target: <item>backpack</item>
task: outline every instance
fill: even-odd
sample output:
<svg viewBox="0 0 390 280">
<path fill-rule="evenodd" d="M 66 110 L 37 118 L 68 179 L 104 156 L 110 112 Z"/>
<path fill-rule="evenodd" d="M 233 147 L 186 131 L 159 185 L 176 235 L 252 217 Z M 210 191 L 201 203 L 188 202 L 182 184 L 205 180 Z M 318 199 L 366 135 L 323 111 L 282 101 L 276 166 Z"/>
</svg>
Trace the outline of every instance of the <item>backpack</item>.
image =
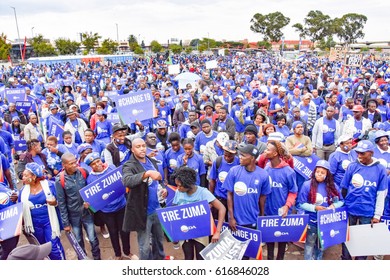
<svg viewBox="0 0 390 280">
<path fill-rule="evenodd" d="M 63 188 L 65 188 L 65 171 L 61 171 L 59 175 L 60 176 L 60 180 L 59 180 L 62 187 Z M 85 180 L 87 178 L 87 174 L 85 169 L 80 167 L 77 167 L 78 169 L 81 173 Z"/>
<path fill-rule="evenodd" d="M 216 170 L 218 170 L 222 163 L 222 156 L 218 156 L 216 159 Z"/>
</svg>

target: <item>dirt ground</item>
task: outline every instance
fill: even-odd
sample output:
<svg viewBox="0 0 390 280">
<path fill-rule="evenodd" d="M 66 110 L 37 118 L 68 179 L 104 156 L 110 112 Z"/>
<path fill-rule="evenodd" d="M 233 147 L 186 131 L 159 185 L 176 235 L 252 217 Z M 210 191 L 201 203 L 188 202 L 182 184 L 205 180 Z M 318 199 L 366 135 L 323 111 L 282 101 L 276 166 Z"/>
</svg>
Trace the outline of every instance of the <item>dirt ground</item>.
<svg viewBox="0 0 390 280">
<path fill-rule="evenodd" d="M 96 228 L 100 244 L 101 254 L 103 260 L 114 260 L 114 252 L 111 245 L 110 239 L 105 239 L 101 234 L 99 228 Z M 288 249 L 285 255 L 285 260 L 303 260 L 303 243 L 288 243 Z M 181 248 L 177 250 L 173 248 L 172 243 L 164 241 L 164 247 L 166 255 L 173 256 L 175 260 L 183 260 L 184 256 Z M 324 253 L 323 260 L 339 260 L 341 253 L 341 245 L 337 245 L 327 249 Z M 65 249 L 66 257 L 67 260 L 77 260 L 77 257 L 74 251 L 69 242 L 64 234 L 63 234 L 61 238 L 62 243 Z M 131 252 L 139 256 L 136 236 L 136 232 L 131 232 Z M 18 246 L 28 243 L 24 236 L 21 236 Z M 89 242 L 86 242 L 87 255 L 91 257 Z M 263 246 L 263 256 L 266 260 L 267 253 L 266 246 Z M 385 256 L 384 260 L 390 260 L 390 256 Z M 370 256 L 369 259 L 373 259 Z M 277 250 L 275 247 L 275 251 Z"/>
</svg>

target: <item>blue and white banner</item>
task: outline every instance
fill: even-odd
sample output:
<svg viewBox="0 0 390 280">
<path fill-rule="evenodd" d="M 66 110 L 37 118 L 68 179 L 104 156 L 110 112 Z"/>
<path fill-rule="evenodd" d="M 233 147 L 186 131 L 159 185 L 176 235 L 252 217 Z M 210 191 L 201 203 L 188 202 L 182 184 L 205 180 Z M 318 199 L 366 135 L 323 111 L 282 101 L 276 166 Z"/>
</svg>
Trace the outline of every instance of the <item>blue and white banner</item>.
<svg viewBox="0 0 390 280">
<path fill-rule="evenodd" d="M 111 113 L 107 115 L 107 121 L 108 121 L 114 124 L 116 123 L 120 123 L 120 118 L 118 113 Z"/>
<path fill-rule="evenodd" d="M 258 223 L 257 228 L 261 231 L 262 235 L 262 242 L 292 242 L 303 241 L 305 238 L 309 219 L 309 215 L 304 215 L 289 215 L 284 218 L 280 216 L 264 216 L 258 217 Z"/>
<path fill-rule="evenodd" d="M 26 140 L 22 139 L 19 138 L 21 137 L 17 137 L 17 139 L 15 135 L 14 143 L 14 147 L 15 151 L 26 151 L 27 149 L 27 147 Z"/>
<path fill-rule="evenodd" d="M 134 123 L 136 120 L 140 121 L 153 118 L 155 116 L 154 107 L 154 102 L 152 94 L 150 90 L 145 90 L 136 92 L 130 95 L 124 95 L 112 97 L 112 99 L 115 103 L 117 108 L 118 113 L 123 123 L 128 124 Z"/>
<path fill-rule="evenodd" d="M 80 194 L 84 201 L 89 203 L 91 210 L 95 212 L 103 208 L 109 203 L 121 196 L 125 194 L 126 189 L 122 182 L 122 167 L 119 167 L 114 170 L 108 173 L 96 180 L 80 190 Z"/>
<path fill-rule="evenodd" d="M 318 228 L 318 235 L 320 242 L 320 246 L 325 249 L 334 245 L 340 244 L 348 240 L 348 215 L 346 206 L 341 208 L 318 211 L 317 214 Z"/>
<path fill-rule="evenodd" d="M 16 108 L 16 109 L 20 111 L 25 115 L 27 116 L 28 115 L 33 103 L 34 102 L 28 101 L 17 101 L 15 102 Z"/>
<path fill-rule="evenodd" d="M 319 157 L 314 154 L 308 157 L 294 156 L 293 155 L 294 165 L 294 170 L 302 176 L 306 178 L 306 179 L 310 179 L 313 171 L 315 168 L 316 164 L 319 159 Z"/>
<path fill-rule="evenodd" d="M 163 229 L 170 241 L 176 241 L 185 240 L 212 235 L 216 229 L 213 219 L 211 217 L 211 211 L 208 203 L 205 199 L 205 201 L 196 202 L 183 205 L 157 209 L 158 216 Z"/>
<path fill-rule="evenodd" d="M 105 93 L 105 97 L 106 96 L 110 98 L 114 97 L 119 96 L 118 92 L 115 90 L 113 91 L 105 91 L 104 95 Z"/>
<path fill-rule="evenodd" d="M 64 127 L 54 121 L 50 121 L 49 134 L 51 136 L 55 136 L 57 139 L 59 143 L 63 143 L 63 139 L 62 135 L 64 131 Z M 56 118 L 52 117 L 51 120 L 53 120 Z"/>
<path fill-rule="evenodd" d="M 16 236 L 20 235 L 21 231 L 22 224 L 22 220 L 23 204 L 21 203 L 17 203 L 17 204 L 7 207 L 1 210 L 0 211 L 0 240 L 6 240 L 15 236 Z M 7 194 L 7 199 L 9 199 L 8 195 Z"/>
<path fill-rule="evenodd" d="M 22 101 L 26 100 L 25 88 L 16 88 L 14 89 L 5 89 L 5 91 L 6 97 L 9 103 L 15 103 L 18 101 Z"/>
<path fill-rule="evenodd" d="M 171 206 L 176 192 L 177 191 L 177 187 L 176 186 L 168 185 L 166 187 L 167 192 L 166 203 L 166 204 L 167 207 Z"/>
<path fill-rule="evenodd" d="M 228 230 L 231 232 L 232 236 L 241 241 L 245 241 L 249 240 L 250 241 L 246 250 L 244 254 L 245 256 L 260 260 L 262 259 L 262 248 L 261 244 L 262 242 L 261 231 L 253 229 L 240 226 L 236 226 L 237 230 L 238 231 L 232 231 L 229 226 L 229 224 L 225 222 L 222 227 L 222 233 L 224 230 Z M 216 225 L 219 221 L 215 221 Z"/>
</svg>

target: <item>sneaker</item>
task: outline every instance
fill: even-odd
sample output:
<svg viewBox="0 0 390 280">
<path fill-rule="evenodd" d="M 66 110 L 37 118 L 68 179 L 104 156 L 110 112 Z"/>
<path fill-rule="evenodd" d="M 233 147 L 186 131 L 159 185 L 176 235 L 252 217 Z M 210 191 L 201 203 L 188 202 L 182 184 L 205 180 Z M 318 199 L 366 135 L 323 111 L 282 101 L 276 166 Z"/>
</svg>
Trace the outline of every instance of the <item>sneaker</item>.
<svg viewBox="0 0 390 280">
<path fill-rule="evenodd" d="M 174 257 L 172 256 L 166 255 L 164 259 L 165 260 L 174 260 Z"/>
<path fill-rule="evenodd" d="M 105 227 L 103 228 L 101 228 L 101 233 L 103 237 L 103 238 L 108 239 L 110 236 L 108 231 L 107 231 Z"/>
<path fill-rule="evenodd" d="M 129 255 L 125 255 L 124 254 L 123 259 L 135 260 L 139 260 L 139 257 L 137 255 L 133 254 L 130 253 Z"/>
</svg>

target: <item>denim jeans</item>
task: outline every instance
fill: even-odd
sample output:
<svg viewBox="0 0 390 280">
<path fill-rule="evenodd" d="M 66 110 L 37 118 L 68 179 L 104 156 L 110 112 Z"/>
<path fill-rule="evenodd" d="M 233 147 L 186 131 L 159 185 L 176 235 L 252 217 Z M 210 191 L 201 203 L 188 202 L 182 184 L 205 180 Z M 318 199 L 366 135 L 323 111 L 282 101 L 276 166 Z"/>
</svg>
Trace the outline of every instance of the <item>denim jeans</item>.
<svg viewBox="0 0 390 280">
<path fill-rule="evenodd" d="M 146 229 L 137 231 L 138 244 L 139 248 L 139 260 L 161 260 L 165 258 L 165 255 L 163 245 L 163 240 L 164 236 L 162 228 L 160 222 L 158 218 L 157 213 L 154 213 L 147 216 Z"/>
<path fill-rule="evenodd" d="M 86 252 L 85 249 L 82 227 L 84 227 L 91 246 L 92 255 L 95 260 L 101 260 L 101 255 L 99 245 L 99 241 L 96 234 L 95 229 L 94 221 L 93 219 L 93 215 L 89 214 L 82 216 L 70 216 L 69 218 L 72 228 L 72 230 L 76 238 L 82 249 Z"/>
<path fill-rule="evenodd" d="M 370 224 L 372 218 L 370 217 L 365 217 L 349 215 L 349 225 L 368 224 Z M 352 257 L 349 252 L 344 242 L 342 245 L 342 252 L 341 259 L 344 260 L 352 260 Z M 355 259 L 358 260 L 366 260 L 367 258 L 367 256 L 356 256 Z"/>
<path fill-rule="evenodd" d="M 304 260 L 322 260 L 323 254 L 323 249 L 321 249 L 319 242 L 317 230 L 317 227 L 312 225 L 308 225 L 308 229 L 307 231 L 305 244 L 304 251 Z"/>
</svg>

